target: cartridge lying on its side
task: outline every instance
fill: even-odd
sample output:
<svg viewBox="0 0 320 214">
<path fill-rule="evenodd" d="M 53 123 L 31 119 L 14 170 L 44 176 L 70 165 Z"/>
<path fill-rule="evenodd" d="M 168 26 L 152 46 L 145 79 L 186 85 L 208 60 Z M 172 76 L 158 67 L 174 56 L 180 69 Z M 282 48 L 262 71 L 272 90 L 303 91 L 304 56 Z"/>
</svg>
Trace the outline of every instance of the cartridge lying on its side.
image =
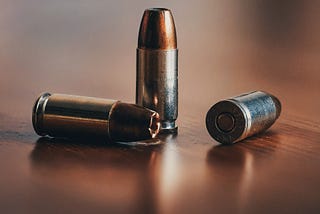
<svg viewBox="0 0 320 214">
<path fill-rule="evenodd" d="M 169 9 L 161 8 L 152 8 L 145 10 L 140 26 L 138 41 L 137 56 L 136 91 L 136 104 L 154 110 L 159 113 L 161 121 L 161 132 L 177 132 L 177 127 L 175 123 L 178 115 L 178 52 L 175 26 L 172 14 Z"/>
<path fill-rule="evenodd" d="M 281 102 L 275 97 L 267 93 L 260 91 L 256 91 L 218 102 L 210 108 L 206 116 L 206 126 L 209 133 L 214 139 L 223 144 L 231 144 L 237 142 L 255 134 L 266 130 L 274 123 L 279 116 L 281 111 Z"/>
<path fill-rule="evenodd" d="M 42 136 L 48 135 L 54 137 L 96 137 L 114 141 L 126 142 L 142 140 L 155 137 L 158 133 L 160 128 L 160 123 L 159 114 L 151 110 L 132 104 L 123 103 L 118 101 L 112 100 L 88 97 L 56 94 L 43 93 L 37 100 L 34 106 L 32 118 L 34 130 L 38 134 Z"/>
</svg>

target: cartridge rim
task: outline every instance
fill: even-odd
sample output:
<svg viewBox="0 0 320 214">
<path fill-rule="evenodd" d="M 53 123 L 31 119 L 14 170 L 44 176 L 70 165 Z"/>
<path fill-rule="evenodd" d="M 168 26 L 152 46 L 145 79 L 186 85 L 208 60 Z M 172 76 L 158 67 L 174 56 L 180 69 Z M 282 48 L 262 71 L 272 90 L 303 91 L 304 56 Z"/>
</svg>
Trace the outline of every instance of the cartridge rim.
<svg viewBox="0 0 320 214">
<path fill-rule="evenodd" d="M 43 129 L 43 117 L 45 109 L 45 105 L 46 105 L 48 98 L 52 95 L 49 93 L 45 92 L 39 96 L 34 105 L 32 115 L 32 121 L 33 127 L 35 131 L 38 135 L 43 136 L 47 134 Z"/>
<path fill-rule="evenodd" d="M 163 134 L 174 134 L 178 132 L 178 127 L 175 122 L 176 121 L 161 121 L 161 125 L 160 132 L 158 133 Z"/>
<path fill-rule="evenodd" d="M 231 144 L 237 141 L 241 137 L 244 132 L 246 128 L 246 120 L 243 111 L 240 107 L 230 100 L 224 100 L 226 101 L 221 101 L 212 106 L 208 112 L 206 116 L 206 126 L 209 133 L 214 139 L 221 143 L 226 144 Z M 221 115 L 227 116 L 230 123 L 226 125 L 222 126 L 221 121 Z"/>
</svg>

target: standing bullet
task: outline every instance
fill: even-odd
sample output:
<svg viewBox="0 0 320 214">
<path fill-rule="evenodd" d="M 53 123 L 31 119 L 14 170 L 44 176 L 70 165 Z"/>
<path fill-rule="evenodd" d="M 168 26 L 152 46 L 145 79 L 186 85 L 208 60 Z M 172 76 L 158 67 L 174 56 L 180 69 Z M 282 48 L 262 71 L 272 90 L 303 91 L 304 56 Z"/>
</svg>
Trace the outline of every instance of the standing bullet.
<svg viewBox="0 0 320 214">
<path fill-rule="evenodd" d="M 281 103 L 275 96 L 261 91 L 255 91 L 225 100 L 220 101 L 211 107 L 206 116 L 206 126 L 209 133 L 214 139 L 223 144 L 231 144 L 237 142 L 255 134 L 265 131 L 273 124 L 280 115 L 281 109 Z"/>
<path fill-rule="evenodd" d="M 136 90 L 136 104 L 154 110 L 159 113 L 161 122 L 161 132 L 166 133 L 173 133 L 177 131 L 177 127 L 175 123 L 178 115 L 178 52 L 175 26 L 172 14 L 169 9 L 161 8 L 153 8 L 145 10 L 141 21 L 138 39 L 137 57 Z"/>
<path fill-rule="evenodd" d="M 102 138 L 107 140 L 125 142 L 135 141 L 153 138 L 158 134 L 160 127 L 160 121 L 158 113 L 148 109 L 132 104 L 123 103 L 118 101 L 112 100 L 88 97 L 59 94 L 55 94 L 43 93 L 37 100 L 34 105 L 32 118 L 34 130 L 38 134 L 42 136 L 48 135 L 52 137 L 83 137 Z"/>
</svg>

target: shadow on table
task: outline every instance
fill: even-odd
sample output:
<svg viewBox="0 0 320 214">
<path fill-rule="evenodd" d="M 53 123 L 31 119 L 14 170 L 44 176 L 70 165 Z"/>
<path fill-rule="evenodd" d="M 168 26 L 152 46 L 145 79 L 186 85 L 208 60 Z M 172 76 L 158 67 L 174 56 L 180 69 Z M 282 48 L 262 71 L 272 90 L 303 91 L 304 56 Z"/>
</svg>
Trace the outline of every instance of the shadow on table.
<svg viewBox="0 0 320 214">
<path fill-rule="evenodd" d="M 98 139 L 71 139 L 53 138 L 43 137 L 38 139 L 34 148 L 30 156 L 33 164 L 39 165 L 50 166 L 48 165 L 55 166 L 69 164 L 82 164 L 96 167 L 100 165 L 104 166 L 107 165 L 111 165 L 114 163 L 126 165 L 127 160 L 133 159 L 133 161 L 129 164 L 136 167 L 141 167 L 144 163 L 148 161 L 152 153 L 161 149 L 161 144 L 149 146 L 141 145 L 132 146 L 127 144 L 111 143 Z M 155 139 L 154 142 L 158 143 L 159 139 Z"/>
<path fill-rule="evenodd" d="M 231 145 L 222 145 L 214 146 L 208 151 L 207 156 L 207 162 L 210 166 L 215 167 L 223 168 L 228 167 L 240 169 L 244 167 L 248 160 L 253 158 L 253 160 L 257 161 L 260 159 L 271 157 L 275 152 L 277 147 L 281 142 L 277 133 L 271 130 L 254 136 L 253 136 L 242 141 Z"/>
</svg>

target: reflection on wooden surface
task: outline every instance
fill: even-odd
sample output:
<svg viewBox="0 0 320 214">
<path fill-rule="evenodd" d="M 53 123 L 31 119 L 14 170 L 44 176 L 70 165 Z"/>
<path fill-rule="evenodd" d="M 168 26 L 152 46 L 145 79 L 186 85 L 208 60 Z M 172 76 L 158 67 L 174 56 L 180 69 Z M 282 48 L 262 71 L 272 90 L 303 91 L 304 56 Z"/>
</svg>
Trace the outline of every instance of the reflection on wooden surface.
<svg viewBox="0 0 320 214">
<path fill-rule="evenodd" d="M 0 171 L 0 213 L 107 213 L 273 213 L 318 213 L 320 209 L 319 167 L 320 159 L 320 98 L 320 60 L 319 3 L 314 1 L 213 1 L 203 0 L 186 3 L 182 1 L 164 2 L 162 6 L 171 8 L 176 22 L 179 53 L 179 99 L 178 136 L 159 137 L 160 144 L 155 146 L 102 145 L 90 140 L 83 141 L 40 138 L 34 133 L 31 123 L 31 108 L 36 97 L 43 91 L 118 99 L 124 101 L 134 101 L 135 79 L 135 51 L 140 20 L 145 8 L 155 6 L 153 2 L 143 0 L 110 2 L 92 1 L 88 2 L 70 1 L 47 1 L 33 0 L 27 1 L 0 1 Z M 257 89 L 267 91 L 279 97 L 283 106 L 283 112 L 276 124 L 265 133 L 253 137 L 232 146 L 220 146 L 207 133 L 204 120 L 207 110 L 220 99 Z"/>
<path fill-rule="evenodd" d="M 98 144 L 92 145 L 92 141 L 86 144 L 68 140 L 41 138 L 37 142 L 30 156 L 31 162 L 31 170 L 34 177 L 37 182 L 44 183 L 49 188 L 56 197 L 63 195 L 70 195 L 71 198 L 77 195 L 84 197 L 89 198 L 107 206 L 109 211 L 117 212 L 118 211 L 125 212 L 129 210 L 134 213 L 141 213 L 143 212 L 154 213 L 155 205 L 155 185 L 156 173 L 155 175 L 157 153 L 161 152 L 161 146 L 144 147 L 140 148 L 120 145 L 108 145 Z"/>
</svg>

